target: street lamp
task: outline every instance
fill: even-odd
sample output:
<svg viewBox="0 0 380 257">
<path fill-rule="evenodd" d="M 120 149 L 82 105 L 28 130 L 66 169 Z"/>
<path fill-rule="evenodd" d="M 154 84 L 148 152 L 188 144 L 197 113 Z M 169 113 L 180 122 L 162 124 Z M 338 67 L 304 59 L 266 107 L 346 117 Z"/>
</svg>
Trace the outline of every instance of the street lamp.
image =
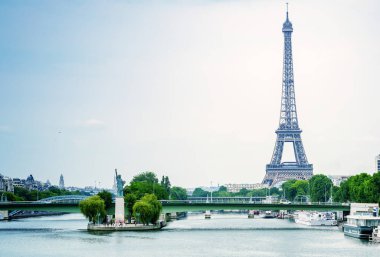
<svg viewBox="0 0 380 257">
<path fill-rule="evenodd" d="M 210 189 L 211 195 L 211 204 L 212 202 L 212 195 L 213 191 L 212 186 L 212 182 L 211 180 L 211 185 Z"/>
</svg>

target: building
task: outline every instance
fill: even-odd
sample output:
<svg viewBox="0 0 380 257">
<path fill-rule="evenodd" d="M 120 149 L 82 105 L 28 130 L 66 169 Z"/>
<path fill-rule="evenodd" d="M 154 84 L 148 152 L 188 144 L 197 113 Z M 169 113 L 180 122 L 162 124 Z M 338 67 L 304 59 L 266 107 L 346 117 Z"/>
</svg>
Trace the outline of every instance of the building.
<svg viewBox="0 0 380 257">
<path fill-rule="evenodd" d="M 376 155 L 376 171 L 379 172 L 380 172 L 380 153 L 377 157 Z"/>
<path fill-rule="evenodd" d="M 59 183 L 59 187 L 60 189 L 64 189 L 65 188 L 64 183 L 64 178 L 62 174 L 60 176 Z"/>
<path fill-rule="evenodd" d="M 23 187 L 24 189 L 25 185 L 25 180 L 18 178 L 13 178 L 13 186 L 16 187 Z"/>
<path fill-rule="evenodd" d="M 264 185 L 260 183 L 250 184 L 246 184 L 246 183 L 244 184 L 226 184 L 224 185 L 227 189 L 228 192 L 234 193 L 241 192 L 239 191 L 243 189 L 252 190 L 266 188 L 269 186 L 265 185 Z"/>
<path fill-rule="evenodd" d="M 274 149 L 270 163 L 266 165 L 266 174 L 262 183 L 271 186 L 277 186 L 284 181 L 291 179 L 309 179 L 313 174 L 313 165 L 308 163 L 304 147 L 302 142 L 301 135 L 302 130 L 300 129 L 298 121 L 296 104 L 293 69 L 292 46 L 292 36 L 293 28 L 292 24 L 289 20 L 288 10 L 286 13 L 286 20 L 283 25 L 282 30 L 284 37 L 283 74 L 282 79 L 282 93 L 279 126 L 276 132 L 277 137 Z M 294 152 L 295 161 L 283 161 L 282 158 L 285 144 L 292 144 L 292 148 Z"/>
<path fill-rule="evenodd" d="M 0 174 L 0 191 L 7 192 L 14 192 L 13 182 L 11 178 L 3 176 L 4 175 Z"/>
</svg>

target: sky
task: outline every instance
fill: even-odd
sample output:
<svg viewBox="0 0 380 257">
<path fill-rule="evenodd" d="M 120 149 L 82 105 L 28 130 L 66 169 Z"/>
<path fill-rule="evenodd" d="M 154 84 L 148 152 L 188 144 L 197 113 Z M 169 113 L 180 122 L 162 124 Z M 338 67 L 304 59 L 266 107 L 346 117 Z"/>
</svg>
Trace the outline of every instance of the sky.
<svg viewBox="0 0 380 257">
<path fill-rule="evenodd" d="M 112 187 L 115 167 L 128 182 L 133 176 L 143 171 L 153 171 L 159 176 L 168 175 L 172 184 L 184 187 L 204 186 L 231 183 L 260 183 L 265 175 L 265 165 L 270 162 L 275 142 L 280 113 L 283 43 L 282 24 L 285 19 L 285 1 L 264 0 L 144 1 L 96 1 L 92 0 L 64 1 L 3 1 L 0 5 L 0 173 L 8 176 L 24 178 L 31 174 L 38 180 L 58 184 L 60 173 L 64 175 L 66 186 L 91 186 Z M 294 31 L 292 35 L 296 97 L 299 122 L 302 131 L 302 139 L 309 162 L 314 164 L 314 174 L 347 175 L 375 171 L 375 156 L 380 153 L 379 81 L 380 61 L 380 2 L 367 0 L 304 1 L 291 0 L 289 4 L 289 15 Z M 293 158 L 287 147 L 282 161 Z"/>
</svg>

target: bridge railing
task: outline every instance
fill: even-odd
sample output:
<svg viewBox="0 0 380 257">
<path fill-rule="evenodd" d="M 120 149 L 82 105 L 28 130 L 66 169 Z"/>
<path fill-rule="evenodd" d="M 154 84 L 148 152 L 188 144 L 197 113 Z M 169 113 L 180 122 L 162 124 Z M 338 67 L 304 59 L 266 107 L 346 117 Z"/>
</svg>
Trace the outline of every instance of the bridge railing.
<svg viewBox="0 0 380 257">
<path fill-rule="evenodd" d="M 201 199 L 197 199 L 195 200 L 160 200 L 161 203 L 166 204 L 194 204 L 192 203 L 199 204 L 222 204 L 224 203 L 229 204 L 233 203 L 240 204 L 272 204 L 293 205 L 316 205 L 327 206 L 331 205 L 338 206 L 349 206 L 349 204 L 347 203 L 329 202 L 292 202 L 282 203 L 278 201 L 275 201 L 269 202 L 265 200 L 248 201 L 244 200 L 233 199 L 225 200 L 217 199 L 209 200 Z"/>
</svg>

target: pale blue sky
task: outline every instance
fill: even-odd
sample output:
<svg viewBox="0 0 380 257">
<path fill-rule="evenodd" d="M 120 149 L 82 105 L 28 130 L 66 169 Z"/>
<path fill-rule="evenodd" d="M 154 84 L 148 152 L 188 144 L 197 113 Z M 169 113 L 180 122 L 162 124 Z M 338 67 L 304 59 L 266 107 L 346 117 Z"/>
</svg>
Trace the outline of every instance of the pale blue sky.
<svg viewBox="0 0 380 257">
<path fill-rule="evenodd" d="M 127 180 L 140 171 L 149 170 L 170 176 L 173 184 L 187 187 L 230 182 L 261 182 L 273 150 L 280 106 L 283 38 L 281 29 L 285 16 L 285 1 L 90 1 L 0 1 L 0 8 L 0 173 L 14 177 L 25 177 L 31 173 L 37 178 L 58 183 L 59 175 L 63 172 L 67 185 L 93 185 L 95 180 L 106 186 L 112 186 L 114 168 L 118 168 Z M 380 152 L 379 117 L 380 26 L 380 1 L 326 1 L 290 1 L 290 16 L 294 29 L 293 37 L 295 84 L 298 112 L 306 154 L 316 173 L 345 174 L 374 170 L 374 157 Z"/>
</svg>

